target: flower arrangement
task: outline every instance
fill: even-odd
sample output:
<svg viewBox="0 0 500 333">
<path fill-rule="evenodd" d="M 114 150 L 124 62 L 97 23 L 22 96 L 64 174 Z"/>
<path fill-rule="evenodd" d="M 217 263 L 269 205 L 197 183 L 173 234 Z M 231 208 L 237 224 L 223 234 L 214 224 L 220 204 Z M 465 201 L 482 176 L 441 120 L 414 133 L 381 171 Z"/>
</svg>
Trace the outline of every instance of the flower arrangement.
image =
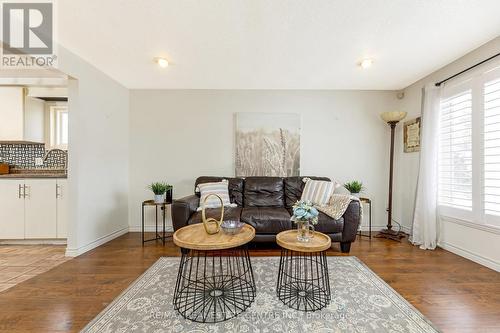
<svg viewBox="0 0 500 333">
<path fill-rule="evenodd" d="M 313 205 L 311 201 L 298 201 L 292 206 L 293 212 L 292 220 L 297 221 L 304 221 L 309 220 L 313 225 L 317 224 L 319 212 Z"/>
</svg>

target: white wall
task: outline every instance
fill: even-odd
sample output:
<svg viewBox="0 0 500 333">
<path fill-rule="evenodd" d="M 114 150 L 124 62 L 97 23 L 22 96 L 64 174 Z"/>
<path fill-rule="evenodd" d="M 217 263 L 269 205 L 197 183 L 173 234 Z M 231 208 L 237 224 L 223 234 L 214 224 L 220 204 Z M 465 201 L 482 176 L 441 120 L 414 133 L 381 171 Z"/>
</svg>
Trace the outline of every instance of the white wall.
<svg viewBox="0 0 500 333">
<path fill-rule="evenodd" d="M 129 151 L 129 91 L 124 87 L 101 72 L 77 56 L 59 46 L 58 62 L 60 70 L 72 77 L 69 81 L 69 167 L 68 174 L 70 197 L 70 220 L 67 255 L 78 255 L 128 231 Z"/>
<path fill-rule="evenodd" d="M 25 98 L 24 117 L 24 139 L 28 141 L 41 142 L 45 142 L 45 103 L 43 100 L 26 96 Z"/>
<path fill-rule="evenodd" d="M 442 237 L 440 241 L 440 245 L 452 251 L 477 261 L 482 260 L 482 263 L 490 262 L 489 266 L 500 270 L 500 234 L 484 230 L 480 230 L 448 221 L 441 227 Z M 402 125 L 399 125 L 397 135 L 396 158 L 397 172 L 395 182 L 394 219 L 410 229 L 412 224 L 416 185 L 418 174 L 419 153 L 403 153 Z M 415 118 L 421 114 L 422 88 L 427 84 L 436 82 L 446 78 L 474 64 L 500 52 L 500 36 L 484 45 L 404 89 L 405 95 L 399 106 L 400 110 L 408 112 L 407 120 Z"/>
<path fill-rule="evenodd" d="M 362 180 L 367 188 L 367 193 L 373 200 L 374 223 L 380 226 L 385 225 L 388 175 L 389 127 L 378 117 L 381 112 L 394 109 L 397 104 L 396 94 L 391 92 L 340 91 L 262 90 L 132 90 L 130 94 L 130 220 L 131 230 L 139 230 L 141 201 L 153 197 L 146 187 L 151 181 L 164 180 L 174 185 L 174 198 L 192 194 L 195 178 L 202 175 L 234 176 L 234 113 L 239 112 L 280 112 L 301 114 L 302 120 L 301 147 L 301 174 L 306 175 L 328 176 L 342 182 L 354 179 Z M 151 224 L 153 215 L 147 215 L 147 222 Z"/>
<path fill-rule="evenodd" d="M 24 103 L 23 87 L 0 87 L 0 140 L 23 140 L 23 134 L 24 120 L 23 113 Z"/>
</svg>

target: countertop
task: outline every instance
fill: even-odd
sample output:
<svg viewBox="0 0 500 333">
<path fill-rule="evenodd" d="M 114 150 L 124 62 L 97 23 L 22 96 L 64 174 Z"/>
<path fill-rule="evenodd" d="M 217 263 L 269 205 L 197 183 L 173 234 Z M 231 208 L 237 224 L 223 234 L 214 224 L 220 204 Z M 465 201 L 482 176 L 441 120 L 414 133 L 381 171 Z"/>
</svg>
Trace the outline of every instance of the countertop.
<svg viewBox="0 0 500 333">
<path fill-rule="evenodd" d="M 11 172 L 8 174 L 0 174 L 0 179 L 8 179 L 12 178 L 16 179 L 29 178 L 67 178 L 67 172 L 64 170 L 42 169 L 11 169 Z"/>
</svg>

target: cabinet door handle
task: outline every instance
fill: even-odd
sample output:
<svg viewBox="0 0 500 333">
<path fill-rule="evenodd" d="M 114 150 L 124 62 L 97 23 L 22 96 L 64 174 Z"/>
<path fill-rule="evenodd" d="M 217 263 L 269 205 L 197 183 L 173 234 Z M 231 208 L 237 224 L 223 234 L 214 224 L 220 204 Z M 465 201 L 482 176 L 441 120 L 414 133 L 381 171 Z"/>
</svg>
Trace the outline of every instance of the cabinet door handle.
<svg viewBox="0 0 500 333">
<path fill-rule="evenodd" d="M 24 189 L 23 193 L 23 197 L 26 198 L 26 197 L 30 198 L 30 191 L 30 186 L 24 185 L 23 188 Z M 29 191 L 29 192 L 27 192 L 27 188 Z"/>
<path fill-rule="evenodd" d="M 18 198 L 20 199 L 22 197 L 21 190 L 22 185 L 20 184 L 19 183 L 18 192 Z"/>
<path fill-rule="evenodd" d="M 62 197 L 61 196 L 61 194 L 59 190 L 60 190 L 60 185 L 58 184 L 56 184 L 56 198 Z"/>
</svg>

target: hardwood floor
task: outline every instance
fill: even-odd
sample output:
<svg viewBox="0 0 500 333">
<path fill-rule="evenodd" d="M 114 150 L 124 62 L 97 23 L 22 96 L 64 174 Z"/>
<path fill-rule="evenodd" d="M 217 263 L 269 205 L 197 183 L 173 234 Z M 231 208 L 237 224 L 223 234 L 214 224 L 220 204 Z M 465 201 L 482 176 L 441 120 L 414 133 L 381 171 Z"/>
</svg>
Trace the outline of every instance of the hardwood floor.
<svg viewBox="0 0 500 333">
<path fill-rule="evenodd" d="M 129 233 L 18 285 L 0 294 L 0 332 L 58 332 L 77 331 L 82 328 L 133 281 L 161 256 L 178 256 L 180 251 L 169 241 L 165 248 L 159 243 L 151 242 L 142 248 L 139 233 Z M 500 274 L 494 271 L 443 250 L 423 251 L 405 242 L 401 243 L 380 239 L 361 238 L 353 244 L 350 254 L 357 256 L 444 332 L 500 332 Z M 252 256 L 279 255 L 279 248 L 267 248 L 251 249 Z M 342 255 L 336 243 L 328 255 Z"/>
</svg>

